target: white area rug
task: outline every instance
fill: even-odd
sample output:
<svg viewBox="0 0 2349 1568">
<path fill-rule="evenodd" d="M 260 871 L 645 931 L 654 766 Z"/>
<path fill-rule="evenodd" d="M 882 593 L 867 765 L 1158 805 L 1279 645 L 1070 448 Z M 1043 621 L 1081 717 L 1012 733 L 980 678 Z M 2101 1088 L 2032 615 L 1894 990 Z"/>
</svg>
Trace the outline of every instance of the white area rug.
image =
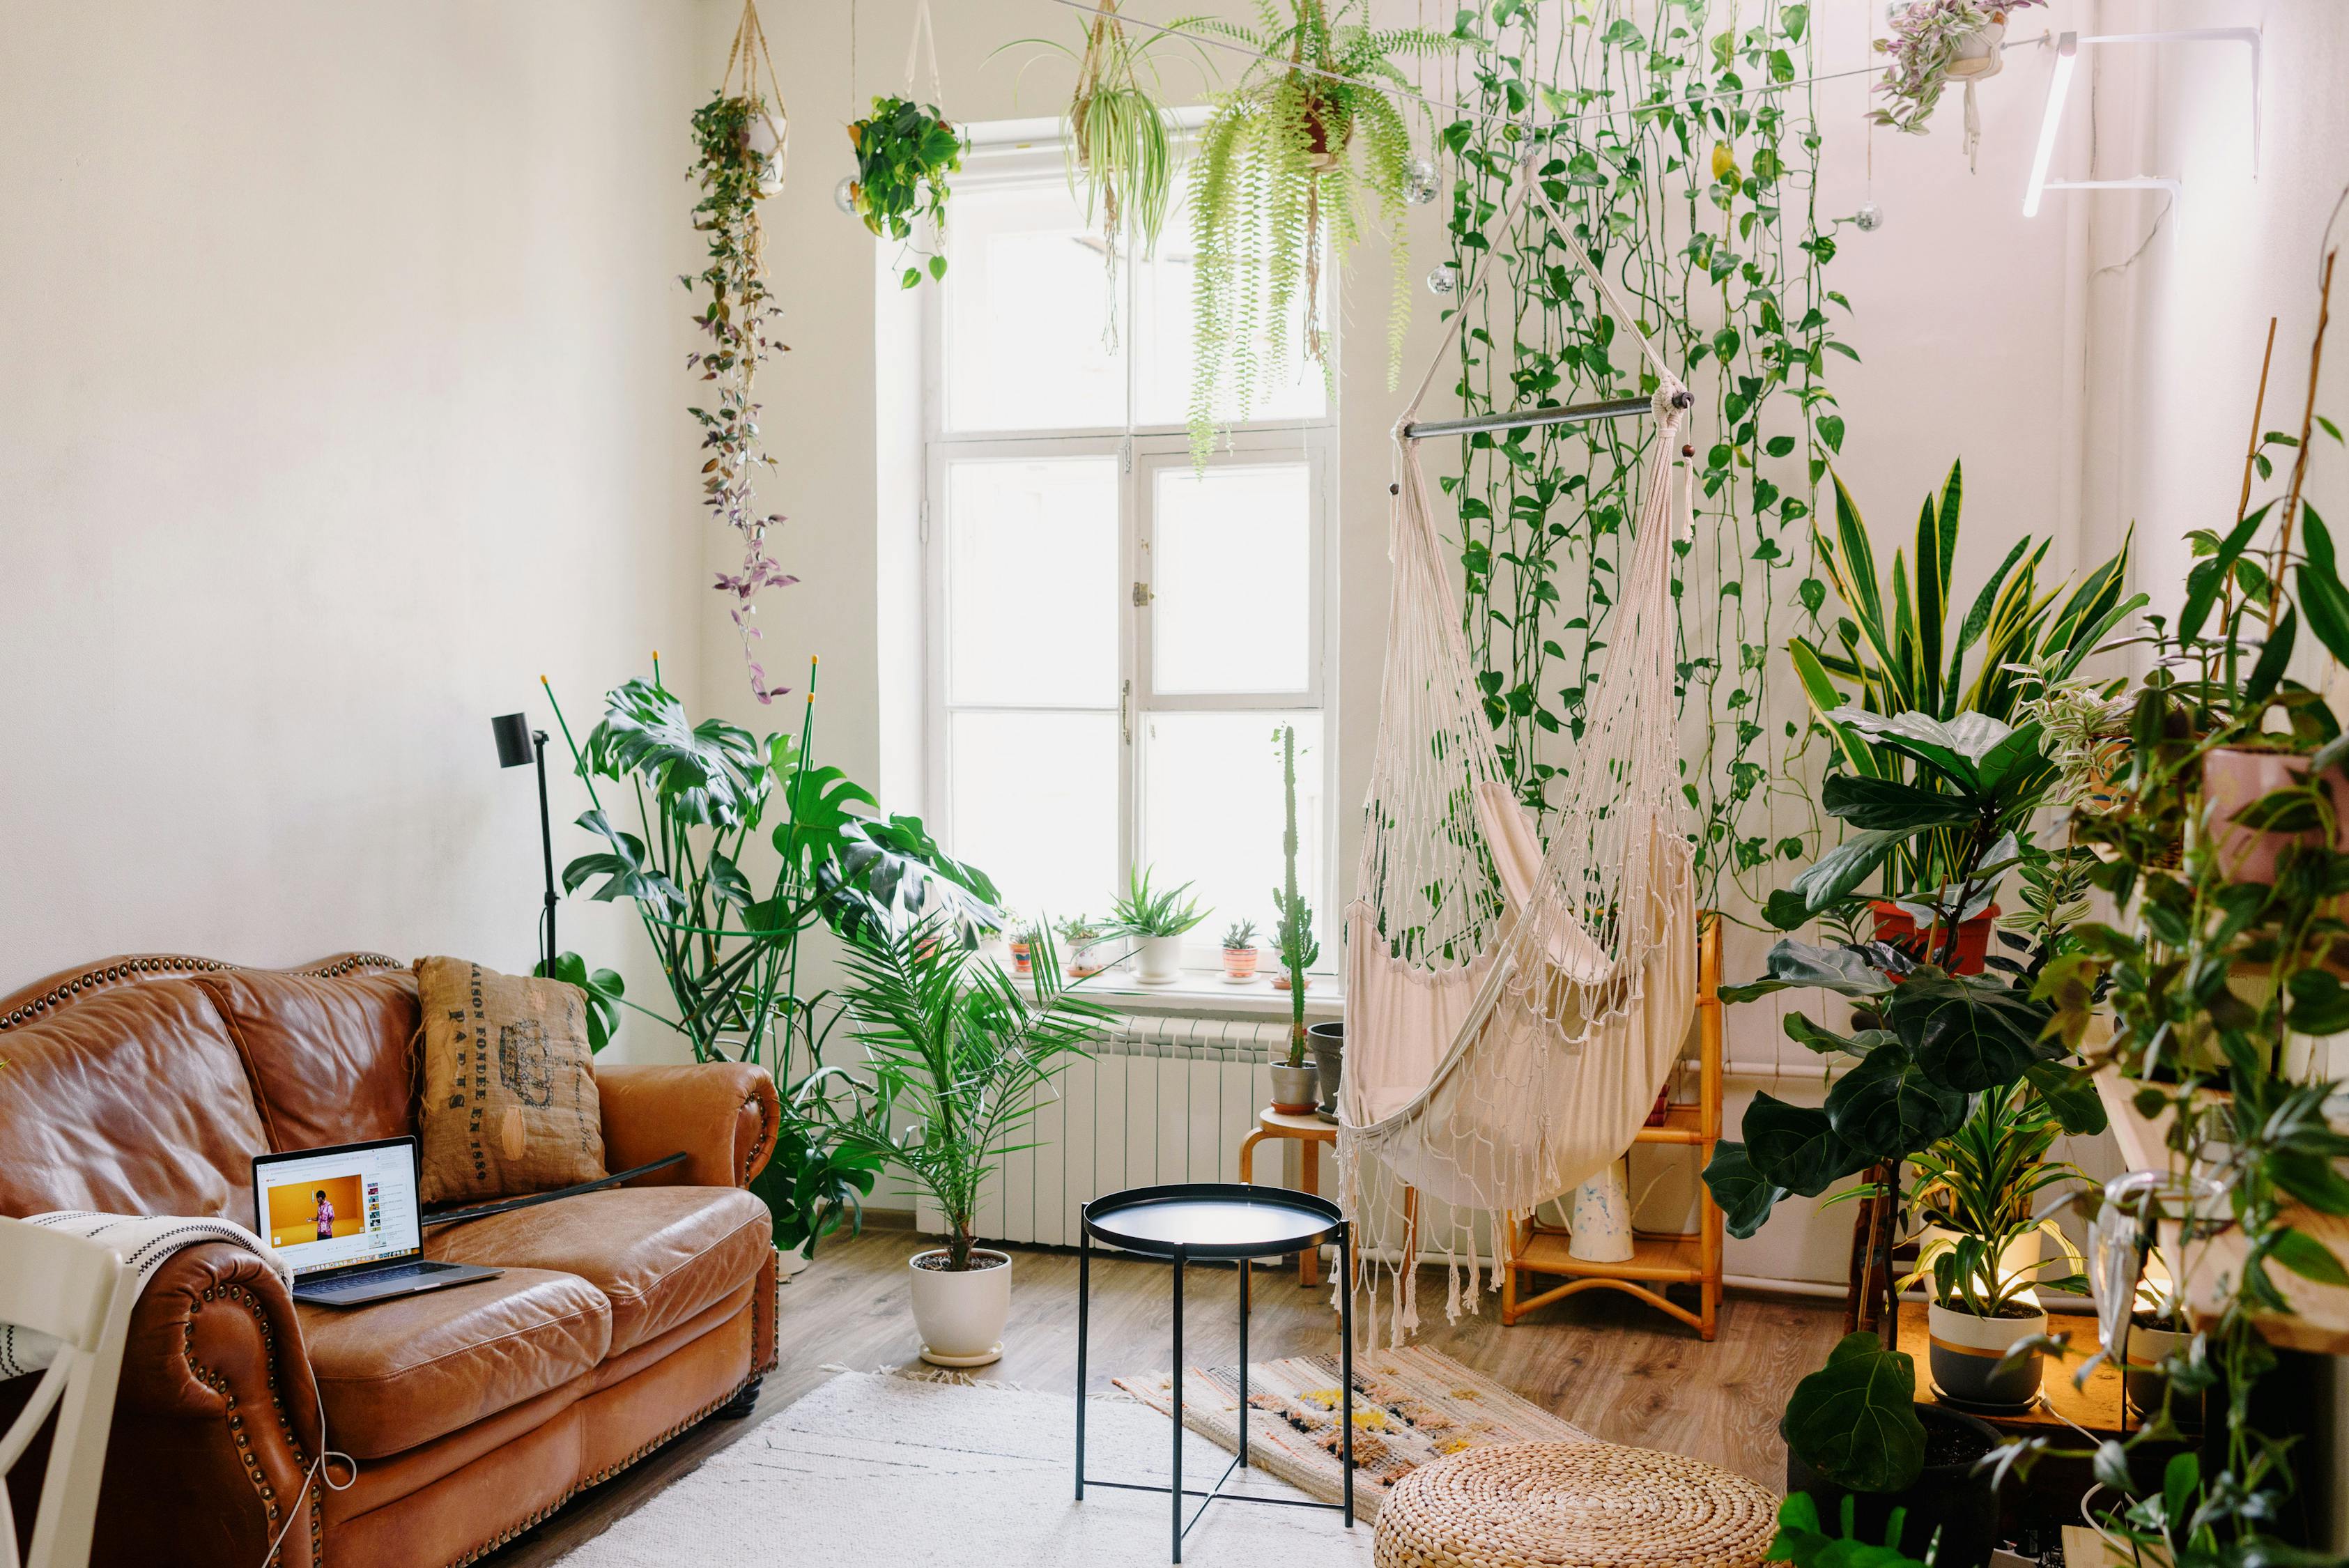
<svg viewBox="0 0 2349 1568">
<path fill-rule="evenodd" d="M 778 1563 L 887 1563 L 892 1568 L 1139 1568 L 1169 1561 L 1168 1497 L 1090 1487 L 1083 1503 L 1073 1501 L 1074 1402 L 1072 1397 L 845 1372 L 773 1417 L 562 1561 L 562 1568 L 763 1568 Z M 1371 1526 L 1361 1521 L 1350 1532 L 1337 1512 L 1217 1501 L 1185 1540 L 1185 1563 L 1291 1568 L 1361 1568 L 1371 1561 Z M 1088 1477 L 1159 1483 L 1170 1464 L 1172 1436 L 1166 1417 L 1123 1397 L 1088 1402 Z M 1194 1434 L 1185 1438 L 1186 1484 L 1205 1489 L 1222 1473 L 1230 1455 Z M 1267 1477 L 1244 1483 L 1268 1495 L 1304 1495 Z"/>
</svg>

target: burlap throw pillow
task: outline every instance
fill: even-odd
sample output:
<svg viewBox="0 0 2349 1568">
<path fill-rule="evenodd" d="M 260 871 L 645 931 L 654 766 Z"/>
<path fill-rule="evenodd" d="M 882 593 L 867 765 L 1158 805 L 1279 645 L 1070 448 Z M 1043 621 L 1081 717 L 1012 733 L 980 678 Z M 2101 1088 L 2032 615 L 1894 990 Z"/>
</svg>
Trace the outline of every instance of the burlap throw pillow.
<svg viewBox="0 0 2349 1568">
<path fill-rule="evenodd" d="M 422 1199 L 427 1204 L 525 1195 L 606 1176 L 597 1093 L 586 1036 L 584 999 L 577 988 L 556 981 L 504 975 L 463 960 L 431 956 L 415 961 L 421 1008 L 422 1087 L 419 1119 Z"/>
</svg>

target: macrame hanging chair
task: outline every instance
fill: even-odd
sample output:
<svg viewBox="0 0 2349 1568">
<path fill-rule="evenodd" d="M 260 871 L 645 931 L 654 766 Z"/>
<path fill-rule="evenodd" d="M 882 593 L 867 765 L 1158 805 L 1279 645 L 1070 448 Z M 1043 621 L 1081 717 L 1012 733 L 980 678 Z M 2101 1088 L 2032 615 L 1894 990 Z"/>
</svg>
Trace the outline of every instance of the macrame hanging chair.
<svg viewBox="0 0 2349 1568">
<path fill-rule="evenodd" d="M 1642 506 L 1615 586 L 1601 676 L 1591 688 L 1564 799 L 1550 813 L 1547 846 L 1504 769 L 1476 683 L 1411 424 L 1443 361 L 1433 363 L 1395 429 L 1396 480 L 1391 523 L 1392 597 L 1381 711 L 1355 896 L 1346 913 L 1346 1065 L 1340 1099 L 1340 1202 L 1358 1223 L 1392 1236 L 1396 1188 L 1416 1189 L 1409 1238 L 1451 1261 L 1450 1314 L 1474 1309 L 1481 1255 L 1475 1219 L 1489 1216 L 1489 1235 L 1598 1173 L 1630 1146 L 1678 1054 L 1694 1004 L 1697 964 L 1691 845 L 1682 815 L 1672 684 L 1676 631 L 1669 581 L 1672 542 L 1691 525 L 1678 454 L 1686 393 L 1651 345 L 1640 339 L 1659 379 Z M 1510 214 L 1531 194 L 1626 329 L 1637 324 L 1526 168 Z M 1391 1265 L 1390 1336 L 1398 1342 L 1418 1325 L 1413 1266 Z M 1370 1333 L 1375 1337 L 1381 1292 L 1370 1272 Z M 1487 1241 L 1491 1286 L 1500 1285 L 1498 1241 Z M 1392 1181 L 1368 1189 L 1372 1159 Z"/>
</svg>

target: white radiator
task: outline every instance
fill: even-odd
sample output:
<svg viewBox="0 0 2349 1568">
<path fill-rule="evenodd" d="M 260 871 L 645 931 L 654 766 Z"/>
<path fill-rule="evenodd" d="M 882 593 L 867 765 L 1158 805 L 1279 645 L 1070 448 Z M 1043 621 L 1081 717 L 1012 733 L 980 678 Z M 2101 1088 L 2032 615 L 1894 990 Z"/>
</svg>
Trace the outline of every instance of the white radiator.
<svg viewBox="0 0 2349 1568">
<path fill-rule="evenodd" d="M 1269 1054 L 1288 1043 L 1288 1023 L 1136 1016 L 1126 1019 L 1124 1035 L 1094 1042 L 1092 1058 L 1072 1061 L 1014 1141 L 1036 1146 L 1010 1153 L 984 1189 L 977 1228 L 982 1240 L 1066 1246 L 1078 1244 L 1080 1206 L 1094 1197 L 1129 1188 L 1175 1182 L 1236 1180 L 1239 1145 L 1270 1099 Z M 1268 1140 L 1257 1149 L 1257 1180 L 1281 1181 L 1283 1144 Z M 944 1217 L 926 1196 L 916 1202 L 916 1223 L 924 1233 L 941 1232 Z M 1335 1172 L 1325 1160 L 1323 1184 L 1334 1196 Z"/>
</svg>

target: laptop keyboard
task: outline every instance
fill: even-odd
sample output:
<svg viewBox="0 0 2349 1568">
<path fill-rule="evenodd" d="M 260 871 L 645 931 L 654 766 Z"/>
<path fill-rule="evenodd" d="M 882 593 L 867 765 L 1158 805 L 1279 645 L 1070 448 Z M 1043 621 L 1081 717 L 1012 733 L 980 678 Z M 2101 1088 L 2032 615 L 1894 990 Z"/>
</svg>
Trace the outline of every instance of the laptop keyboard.
<svg viewBox="0 0 2349 1568">
<path fill-rule="evenodd" d="M 458 1265 L 429 1261 L 414 1261 L 367 1271 L 324 1283 L 316 1288 L 322 1291 L 364 1288 L 404 1279 L 445 1272 Z"/>
</svg>

